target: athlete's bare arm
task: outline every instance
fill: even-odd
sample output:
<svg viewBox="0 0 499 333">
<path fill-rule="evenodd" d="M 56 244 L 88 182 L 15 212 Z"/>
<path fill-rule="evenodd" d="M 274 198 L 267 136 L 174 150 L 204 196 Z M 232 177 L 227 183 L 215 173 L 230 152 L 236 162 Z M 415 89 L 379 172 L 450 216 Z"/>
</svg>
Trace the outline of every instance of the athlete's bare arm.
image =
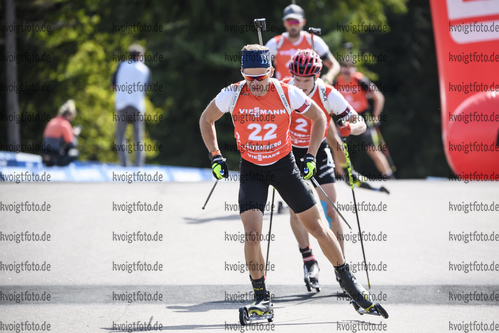
<svg viewBox="0 0 499 333">
<path fill-rule="evenodd" d="M 365 132 L 367 128 L 366 124 L 363 119 L 363 118 L 359 116 L 356 112 L 352 110 L 352 114 L 349 118 L 348 121 L 351 127 L 351 135 L 359 135 Z M 336 127 L 332 121 L 331 121 L 329 125 L 328 133 L 327 134 L 326 139 L 328 143 L 329 147 L 333 148 L 339 147 L 340 150 L 343 150 L 343 146 L 341 143 L 341 139 L 338 134 Z"/>
<path fill-rule="evenodd" d="M 335 58 L 330 52 L 329 55 L 328 59 L 323 60 L 323 64 L 329 69 L 327 73 L 323 76 L 329 83 L 333 82 L 335 77 L 340 73 L 341 66 Z"/>
<path fill-rule="evenodd" d="M 216 135 L 216 131 L 214 123 L 224 115 L 224 113 L 218 109 L 215 103 L 215 100 L 212 100 L 203 112 L 201 116 L 199 121 L 201 134 L 204 142 L 210 153 L 211 152 L 219 149 Z"/>
<path fill-rule="evenodd" d="M 372 83 L 372 86 L 370 87 L 372 99 L 373 99 L 373 116 L 375 120 L 379 117 L 383 109 L 385 100 L 384 96 L 380 91 L 377 86 Z"/>
<path fill-rule="evenodd" d="M 367 127 L 366 124 L 361 116 L 359 116 L 355 110 L 351 110 L 351 115 L 347 120 L 350 124 L 351 131 L 351 135 L 359 135 L 365 132 Z"/>
<path fill-rule="evenodd" d="M 341 143 L 341 137 L 340 139 L 338 132 L 337 134 L 337 129 L 333 121 L 332 120 L 329 124 L 328 132 L 326 138 L 328 145 L 333 151 L 337 149 L 338 148 L 343 151 L 343 146 Z"/>
<path fill-rule="evenodd" d="M 311 100 L 312 103 L 309 109 L 302 115 L 312 121 L 309 147 L 307 152 L 315 156 L 322 140 L 324 135 L 327 123 L 324 113 L 315 102 Z"/>
</svg>

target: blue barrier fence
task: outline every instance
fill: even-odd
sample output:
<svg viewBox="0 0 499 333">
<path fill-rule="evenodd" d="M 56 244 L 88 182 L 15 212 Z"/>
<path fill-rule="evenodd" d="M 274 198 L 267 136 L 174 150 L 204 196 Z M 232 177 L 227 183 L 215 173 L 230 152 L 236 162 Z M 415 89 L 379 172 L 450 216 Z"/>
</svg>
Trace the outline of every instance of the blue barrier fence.
<svg viewBox="0 0 499 333">
<path fill-rule="evenodd" d="M 123 182 L 127 183 L 136 182 L 189 182 L 210 181 L 214 180 L 210 169 L 206 168 L 198 168 L 171 166 L 149 165 L 141 167 L 122 167 L 117 164 L 107 163 L 77 161 L 66 167 L 45 167 L 42 163 L 40 155 L 10 152 L 0 152 L 0 182 L 40 182 L 45 181 L 52 182 Z"/>
</svg>

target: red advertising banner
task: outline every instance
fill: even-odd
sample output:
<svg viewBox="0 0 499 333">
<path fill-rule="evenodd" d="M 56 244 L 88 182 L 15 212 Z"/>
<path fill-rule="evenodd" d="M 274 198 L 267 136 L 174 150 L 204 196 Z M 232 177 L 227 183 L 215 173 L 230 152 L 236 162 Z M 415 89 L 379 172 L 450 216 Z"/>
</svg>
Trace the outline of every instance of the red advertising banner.
<svg viewBox="0 0 499 333">
<path fill-rule="evenodd" d="M 446 158 L 453 171 L 459 178 L 481 180 L 499 180 L 499 1 L 493 0 L 430 0 L 437 56 L 441 102 L 442 136 Z"/>
</svg>

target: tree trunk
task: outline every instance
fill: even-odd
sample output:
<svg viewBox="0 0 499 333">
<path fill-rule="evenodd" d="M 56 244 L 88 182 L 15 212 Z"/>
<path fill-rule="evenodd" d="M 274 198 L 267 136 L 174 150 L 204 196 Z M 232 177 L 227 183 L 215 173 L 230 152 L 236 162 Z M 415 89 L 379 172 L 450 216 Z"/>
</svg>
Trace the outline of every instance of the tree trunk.
<svg viewBox="0 0 499 333">
<path fill-rule="evenodd" d="M 16 146 L 21 144 L 20 135 L 20 127 L 17 121 L 18 111 L 18 94 L 14 85 L 18 84 L 17 79 L 17 65 L 15 61 L 6 61 L 6 110 L 8 122 L 7 123 L 7 138 L 9 146 L 14 147 L 12 151 L 16 151 Z M 5 23 L 7 28 L 6 35 L 5 53 L 7 57 L 10 55 L 14 55 L 16 51 L 16 39 L 15 18 L 15 5 L 14 0 L 5 0 Z"/>
</svg>

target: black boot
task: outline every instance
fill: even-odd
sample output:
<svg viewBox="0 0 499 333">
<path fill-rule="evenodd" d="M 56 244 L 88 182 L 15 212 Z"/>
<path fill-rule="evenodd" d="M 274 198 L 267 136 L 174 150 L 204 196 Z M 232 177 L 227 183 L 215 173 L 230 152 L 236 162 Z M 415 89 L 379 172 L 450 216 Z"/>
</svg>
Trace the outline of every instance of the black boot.
<svg viewBox="0 0 499 333">
<path fill-rule="evenodd" d="M 304 267 L 304 280 L 308 291 L 311 291 L 311 288 L 315 288 L 318 291 L 320 291 L 319 277 L 319 273 L 320 269 L 319 270 L 318 261 L 314 260 L 312 261 L 305 262 Z"/>
<path fill-rule="evenodd" d="M 270 297 L 270 293 L 266 289 L 265 281 L 265 277 L 260 277 L 262 278 L 254 280 L 250 277 L 254 291 L 254 302 L 248 307 L 248 311 L 250 315 L 254 313 L 255 314 L 260 316 L 271 311 Z"/>
<path fill-rule="evenodd" d="M 335 268 L 336 279 L 339 283 L 342 289 L 362 308 L 368 312 L 373 305 L 373 303 L 369 299 L 367 291 L 364 288 L 360 283 L 358 283 L 354 275 L 350 272 L 348 264 L 345 263 L 344 265 L 336 267 Z"/>
</svg>

